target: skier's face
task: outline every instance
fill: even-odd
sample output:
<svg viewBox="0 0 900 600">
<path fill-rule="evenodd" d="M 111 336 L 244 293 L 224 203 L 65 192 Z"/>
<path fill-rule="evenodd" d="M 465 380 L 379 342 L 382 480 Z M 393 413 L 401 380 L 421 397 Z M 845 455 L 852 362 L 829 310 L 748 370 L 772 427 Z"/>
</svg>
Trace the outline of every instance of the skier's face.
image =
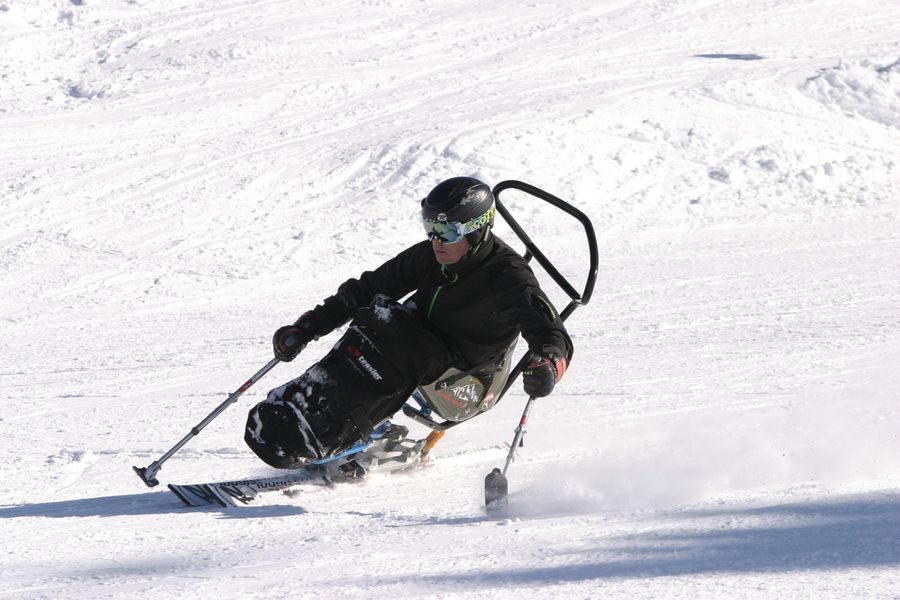
<svg viewBox="0 0 900 600">
<path fill-rule="evenodd" d="M 463 258 L 471 248 L 471 245 L 467 238 L 463 238 L 459 241 L 451 244 L 446 244 L 436 239 L 432 240 L 432 246 L 437 262 L 441 264 L 454 264 Z"/>
</svg>

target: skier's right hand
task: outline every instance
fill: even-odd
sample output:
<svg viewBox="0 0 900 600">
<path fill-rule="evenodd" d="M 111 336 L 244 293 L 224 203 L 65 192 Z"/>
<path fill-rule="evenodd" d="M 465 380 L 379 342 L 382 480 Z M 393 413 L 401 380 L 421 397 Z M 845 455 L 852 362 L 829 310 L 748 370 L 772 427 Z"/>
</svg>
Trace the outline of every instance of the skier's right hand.
<svg viewBox="0 0 900 600">
<path fill-rule="evenodd" d="M 552 353 L 545 356 L 537 353 L 532 355 L 528 365 L 523 372 L 522 378 L 526 394 L 535 398 L 547 396 L 551 394 L 556 383 L 560 381 L 564 374 L 568 364 L 566 358 L 557 356 Z"/>
<path fill-rule="evenodd" d="M 289 362 L 293 360 L 306 346 L 310 342 L 317 338 L 313 328 L 309 312 L 302 316 L 292 325 L 283 326 L 276 331 L 273 337 L 273 349 L 275 357 L 282 361 Z"/>
</svg>

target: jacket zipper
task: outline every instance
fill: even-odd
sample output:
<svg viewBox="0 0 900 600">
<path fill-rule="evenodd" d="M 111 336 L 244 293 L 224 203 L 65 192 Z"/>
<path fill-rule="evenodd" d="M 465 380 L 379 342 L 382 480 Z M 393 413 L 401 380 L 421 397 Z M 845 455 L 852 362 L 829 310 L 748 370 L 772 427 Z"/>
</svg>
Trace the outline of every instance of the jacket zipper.
<svg viewBox="0 0 900 600">
<path fill-rule="evenodd" d="M 439 294 L 445 286 L 454 284 L 458 279 L 458 273 L 452 273 L 452 278 L 447 282 L 438 286 L 430 302 L 426 318 L 430 321 L 432 312 Z M 446 277 L 448 277 L 448 273 L 445 267 L 442 264 L 441 269 L 442 274 Z"/>
</svg>

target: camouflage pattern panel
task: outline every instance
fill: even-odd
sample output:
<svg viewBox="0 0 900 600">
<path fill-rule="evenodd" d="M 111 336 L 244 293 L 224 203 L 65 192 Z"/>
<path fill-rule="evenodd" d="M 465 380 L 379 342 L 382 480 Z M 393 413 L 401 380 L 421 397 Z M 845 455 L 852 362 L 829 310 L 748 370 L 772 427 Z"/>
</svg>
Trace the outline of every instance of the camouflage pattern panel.
<svg viewBox="0 0 900 600">
<path fill-rule="evenodd" d="M 462 372 L 458 369 L 450 368 L 433 383 L 421 386 L 417 389 L 422 398 L 435 413 L 445 420 L 456 422 L 464 421 L 493 407 L 508 378 L 512 364 L 513 353 L 516 342 L 514 341 L 506 352 L 500 369 L 494 373 L 473 373 L 462 378 L 442 390 L 435 384 Z"/>
</svg>

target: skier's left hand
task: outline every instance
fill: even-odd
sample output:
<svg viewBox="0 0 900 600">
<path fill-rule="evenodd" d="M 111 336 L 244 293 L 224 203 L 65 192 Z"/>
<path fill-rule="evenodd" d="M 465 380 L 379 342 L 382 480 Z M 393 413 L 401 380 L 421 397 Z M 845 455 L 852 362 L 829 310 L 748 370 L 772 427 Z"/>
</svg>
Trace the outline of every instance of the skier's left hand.
<svg viewBox="0 0 900 600">
<path fill-rule="evenodd" d="M 556 385 L 561 379 L 567 367 L 567 361 L 565 357 L 559 357 L 552 354 L 546 356 L 539 354 L 533 354 L 528 365 L 523 372 L 523 383 L 526 394 L 533 397 L 544 397 L 550 395 Z"/>
</svg>

